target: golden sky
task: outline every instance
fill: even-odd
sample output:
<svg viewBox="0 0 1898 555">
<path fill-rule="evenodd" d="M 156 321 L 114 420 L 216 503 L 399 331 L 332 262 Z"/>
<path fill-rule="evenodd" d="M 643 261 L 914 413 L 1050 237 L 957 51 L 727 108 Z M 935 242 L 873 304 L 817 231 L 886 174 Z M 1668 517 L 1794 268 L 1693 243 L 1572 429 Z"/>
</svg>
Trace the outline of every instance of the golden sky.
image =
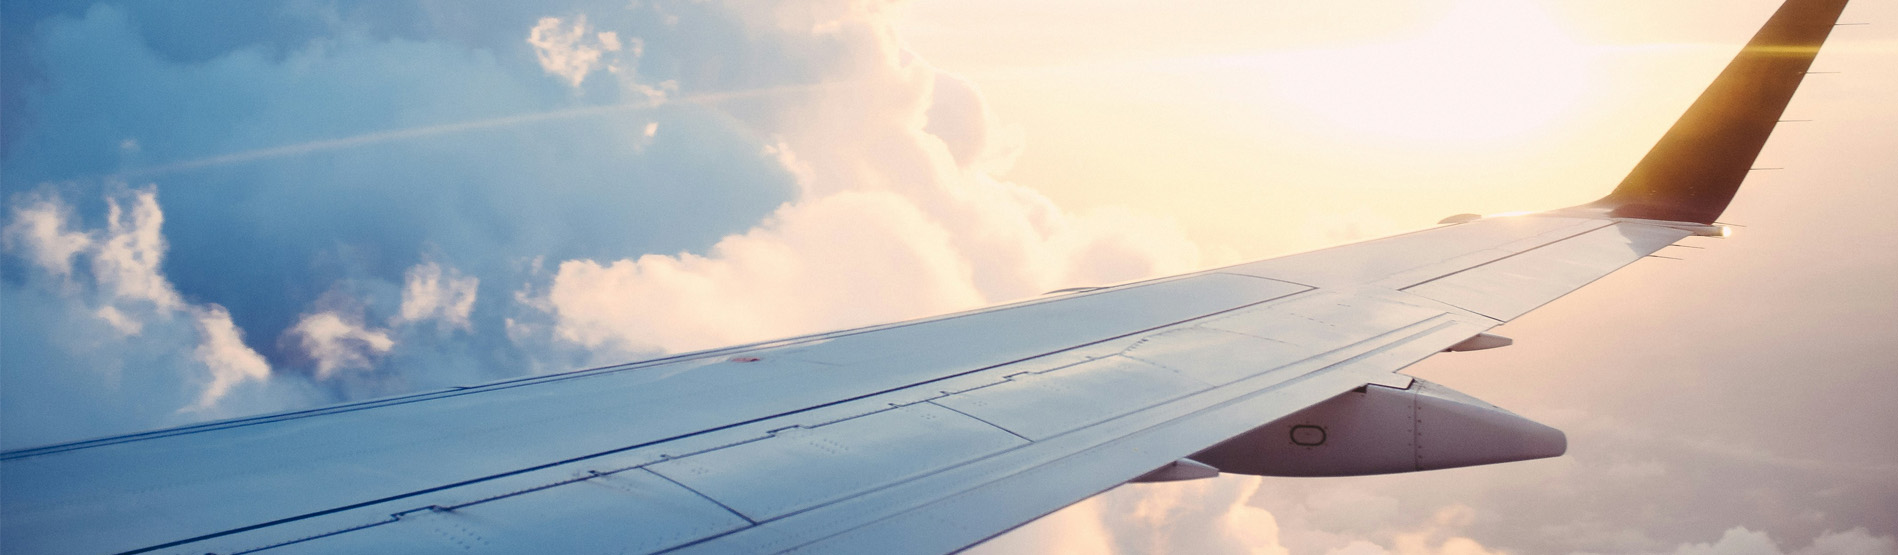
<svg viewBox="0 0 1898 555">
<path fill-rule="evenodd" d="M 875 2 L 596 1 L 452 11 L 371 2 L 349 11 L 318 3 L 64 5 L 5 3 L 6 258 L 1 439 L 24 446 L 608 364 L 669 352 L 918 317 L 1041 293 L 1282 254 L 1427 226 L 1448 215 L 1562 208 L 1605 195 L 1779 3 L 1775 0 L 1088 1 L 922 0 L 897 5 L 894 33 Z M 1516 347 L 1437 357 L 1406 370 L 1569 432 L 1567 457 L 1419 474 L 1315 480 L 1240 478 L 1120 487 L 1006 536 L 1020 552 L 1564 553 L 1898 553 L 1898 340 L 1898 230 L 1889 213 L 1898 203 L 1898 1 L 1859 0 L 1826 50 L 1796 99 L 1766 150 L 1754 174 L 1723 219 L 1746 226 L 1731 240 L 1701 239 L 1613 275 L 1499 329 Z M 896 41 L 964 86 L 895 52 Z"/>
<path fill-rule="evenodd" d="M 1008 178 L 1042 190 L 1066 207 L 1137 206 L 1177 218 L 1200 244 L 1242 258 L 1255 258 L 1420 227 L 1452 214 L 1549 209 L 1580 203 L 1605 195 L 1779 3 L 1768 0 L 1710 2 L 1469 0 L 1422 2 L 1203 2 L 1186 6 L 1133 2 L 923 1 L 909 6 L 898 35 L 925 60 L 977 83 L 1002 122 L 1019 126 L 1026 148 Z M 1889 33 L 1874 27 L 1843 27 L 1815 71 L 1852 66 L 1852 79 L 1891 79 L 1890 72 L 1858 60 L 1891 54 Z M 1829 118 L 1894 108 L 1863 97 L 1846 105 L 1811 102 L 1813 96 L 1842 92 L 1835 76 L 1813 76 L 1788 118 Z M 1770 145 L 1760 165 L 1780 166 Z M 1847 16 L 1867 15 L 1876 6 L 1855 6 Z"/>
<path fill-rule="evenodd" d="M 1898 480 L 1894 426 L 1891 323 L 1897 319 L 1898 227 L 1889 223 L 1898 153 L 1898 4 L 1860 0 L 1848 7 L 1842 21 L 1875 23 L 1837 28 L 1813 71 L 1792 101 L 1782 125 L 1755 165 L 1783 170 L 1755 172 L 1723 219 L 1745 225 L 1736 238 L 1663 253 L 1688 260 L 1641 262 L 1496 331 L 1519 341 L 1513 348 L 1432 359 L 1407 370 L 1568 431 L 1572 453 L 1559 459 L 1432 473 L 1321 480 L 1229 477 L 1183 485 L 1123 486 L 982 546 L 990 552 L 1192 551 L 1196 552 L 1483 553 L 1590 545 L 1607 552 L 1746 553 L 1889 552 Z M 1176 219 L 1213 260 L 1266 257 L 1427 226 L 1450 214 L 1552 209 L 1586 202 L 1609 192 L 1780 3 L 1775 0 L 1437 0 L 1422 2 L 1041 2 L 921 0 L 909 6 L 898 34 L 925 60 L 976 83 L 1002 123 L 1018 126 L 1025 149 L 1007 178 L 1037 188 L 1071 210 L 1128 205 Z"/>
</svg>

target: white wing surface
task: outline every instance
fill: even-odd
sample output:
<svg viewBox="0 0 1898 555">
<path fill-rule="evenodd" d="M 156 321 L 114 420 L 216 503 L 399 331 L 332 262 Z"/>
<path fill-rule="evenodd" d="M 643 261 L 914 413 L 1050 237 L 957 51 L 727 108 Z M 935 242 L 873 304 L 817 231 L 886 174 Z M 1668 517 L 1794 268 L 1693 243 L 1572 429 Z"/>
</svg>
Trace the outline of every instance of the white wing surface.
<svg viewBox="0 0 1898 555">
<path fill-rule="evenodd" d="M 1190 479 L 1225 472 L 1283 475 L 1340 475 L 1423 470 L 1561 455 L 1562 434 L 1471 398 L 1394 373 L 1435 353 L 1507 344 L 1484 332 L 1689 236 L 1721 233 L 1713 223 L 1753 159 L 1843 6 L 1845 0 L 1790 0 L 1614 195 L 1584 207 L 1512 217 L 1470 218 L 1409 234 L 1163 279 L 1071 293 L 948 316 L 689 354 L 636 363 L 0 454 L 0 535 L 9 553 L 708 552 L 834 552 L 933 553 L 955 551 L 1130 480 Z"/>
</svg>

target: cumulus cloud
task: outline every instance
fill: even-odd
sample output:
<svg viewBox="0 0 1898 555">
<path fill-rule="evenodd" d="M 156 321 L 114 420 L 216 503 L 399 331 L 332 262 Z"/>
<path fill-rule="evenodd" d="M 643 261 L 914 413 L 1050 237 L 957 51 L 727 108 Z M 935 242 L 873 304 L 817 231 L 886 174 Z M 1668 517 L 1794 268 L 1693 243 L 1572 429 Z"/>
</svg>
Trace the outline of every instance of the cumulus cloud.
<svg viewBox="0 0 1898 555">
<path fill-rule="evenodd" d="M 967 549 L 963 553 L 978 554 L 998 554 L 1096 555 L 1114 553 L 1113 532 L 1107 528 L 1101 514 L 1103 502 L 1098 498 L 1092 498 L 1031 523 L 1024 528 L 995 538 Z"/>
<path fill-rule="evenodd" d="M 395 342 L 386 330 L 374 329 L 365 326 L 360 317 L 334 311 L 324 311 L 305 315 L 286 335 L 298 344 L 305 355 L 315 362 L 315 374 L 318 379 L 332 378 L 341 370 L 359 370 L 371 368 L 376 360 L 395 347 Z"/>
<path fill-rule="evenodd" d="M 1710 475 L 1731 475 L 1734 467 L 1784 466 L 1782 457 L 1733 457 L 1725 452 L 1711 454 L 1692 441 L 1612 426 L 1614 436 L 1640 436 L 1641 444 L 1600 443 L 1592 426 L 1570 426 L 1609 455 L 1577 455 L 1548 461 L 1413 474 L 1325 479 L 1222 477 L 1213 481 L 1125 486 L 1049 517 L 1064 529 L 1109 529 L 1118 553 L 1177 551 L 1238 553 L 1259 545 L 1302 553 L 1386 555 L 1537 553 L 1648 553 L 1676 555 L 1898 553 L 1894 538 L 1862 527 L 1801 533 L 1802 528 L 1835 519 L 1811 498 L 1840 498 L 1839 491 L 1816 491 L 1798 503 L 1790 503 L 1764 488 L 1730 488 L 1737 478 L 1716 479 L 1704 487 L 1690 483 Z M 1239 521 L 1263 522 L 1270 518 L 1272 538 L 1235 546 L 1207 546 L 1204 537 L 1234 537 L 1230 531 L 1204 531 L 1210 523 Z M 997 538 L 997 552 L 1031 552 L 1006 547 L 1043 541 L 1054 532 L 1034 523 L 1013 533 L 1042 539 Z M 1852 468 L 1874 490 L 1890 476 L 1882 469 Z M 1634 497 L 1611 495 L 1599 484 L 1631 482 Z M 1783 532 L 1731 525 L 1734 518 L 1765 518 L 1766 526 Z M 1222 492 L 1219 480 L 1248 485 L 1244 497 Z M 1665 459 L 1696 467 L 1695 473 L 1669 473 Z M 1849 518 L 1868 511 L 1847 505 L 1839 511 Z M 1707 532 L 1700 520 L 1727 519 Z M 1711 496 L 1723 499 L 1721 508 L 1697 500 Z M 1642 453 L 1641 458 L 1629 458 L 1623 451 Z M 1203 523 L 1183 526 L 1184 519 Z M 1671 446 L 1661 450 L 1647 442 Z M 1258 524 L 1240 529 L 1266 529 Z"/>
<path fill-rule="evenodd" d="M 21 254 L 39 267 L 62 279 L 71 275 L 73 258 L 92 246 L 92 239 L 88 234 L 67 229 L 67 222 L 71 219 L 70 208 L 56 197 L 43 194 L 24 194 L 14 197 L 10 221 L 0 233 L 0 241 L 9 251 Z"/>
<path fill-rule="evenodd" d="M 558 338 L 592 348 L 677 351 L 924 315 L 1024 297 L 1063 287 L 1112 283 L 1194 268 L 1201 263 L 1199 251 L 1172 222 L 1120 208 L 1078 214 L 1062 209 L 1033 189 L 997 178 L 1018 151 L 971 85 L 937 70 L 897 47 L 882 13 L 851 8 L 815 6 L 756 15 L 751 24 L 847 42 L 858 51 L 859 64 L 832 85 L 779 106 L 766 117 L 751 115 L 741 102 L 729 102 L 731 113 L 777 142 L 763 150 L 796 177 L 801 194 L 752 230 L 725 238 L 708 251 L 627 258 L 609 262 L 582 260 L 560 263 L 551 287 L 534 303 L 553 314 Z"/>
<path fill-rule="evenodd" d="M 622 51 L 623 45 L 617 33 L 610 31 L 593 31 L 584 15 L 578 15 L 569 23 L 557 17 L 543 17 L 529 32 L 527 43 L 532 46 L 543 70 L 549 74 L 560 77 L 574 87 L 581 86 L 588 74 L 603 67 L 615 72 L 621 71 L 621 67 L 601 57 Z M 637 58 L 642 49 L 642 43 L 636 38 L 631 40 L 630 56 Z"/>
<path fill-rule="evenodd" d="M 563 338 L 592 348 L 617 347 L 631 352 L 687 350 L 952 310 L 981 302 L 982 298 L 969 282 L 969 269 L 946 234 L 904 198 L 886 193 L 846 193 L 785 207 L 764 227 L 720 241 L 707 255 L 650 255 L 604 265 L 588 260 L 564 262 L 555 276 L 546 300 L 559 320 L 556 332 Z"/>
<path fill-rule="evenodd" d="M 416 322 L 432 319 L 438 320 L 443 327 L 469 329 L 472 325 L 469 319 L 477 298 L 479 277 L 464 275 L 453 267 L 444 269 L 441 264 L 431 261 L 415 265 L 406 272 L 397 322 Z"/>
<path fill-rule="evenodd" d="M 96 302 L 100 305 L 91 313 L 126 335 L 137 335 L 143 326 L 133 315 L 165 316 L 184 307 L 182 298 L 159 270 L 167 247 L 162 233 L 163 215 L 152 187 L 136 190 L 123 190 L 106 198 L 106 229 L 92 232 L 68 231 L 72 209 L 61 197 L 50 191 L 15 197 L 10 222 L 4 230 L 9 250 L 21 251 L 42 271 L 62 279 L 72 277 L 76 257 L 90 260 L 89 283 L 97 288 Z"/>
<path fill-rule="evenodd" d="M 1279 521 L 1268 511 L 1249 505 L 1247 500 L 1257 494 L 1261 483 L 1258 478 L 1226 476 L 1214 479 L 1179 483 L 1126 485 L 1090 499 L 971 549 L 973 553 L 1038 553 L 1042 546 L 1057 546 L 1064 550 L 1083 545 L 1088 553 L 1245 553 L 1259 555 L 1282 555 L 1291 552 L 1281 543 Z"/>
<path fill-rule="evenodd" d="M 92 257 L 94 277 L 118 299 L 129 301 L 148 301 L 160 310 L 173 310 L 183 301 L 159 270 L 167 245 L 162 233 L 163 213 L 157 202 L 155 189 L 149 188 L 130 195 L 129 200 L 121 196 L 109 198 L 107 215 L 108 227 L 105 237 Z M 125 206 L 126 199 L 130 201 L 131 207 Z"/>
<path fill-rule="evenodd" d="M 0 441 L 12 447 L 499 378 L 927 313 L 1194 268 L 1208 261 L 1169 221 L 1129 209 L 1067 210 L 1006 174 L 1027 138 L 995 117 L 978 89 L 898 47 L 884 4 L 867 2 L 676 2 L 564 1 L 483 6 L 450 20 L 385 1 L 219 7 L 220 28 L 174 24 L 206 17 L 178 3 L 7 4 L 1 187 L 9 194 L 1 264 Z M 1797 479 L 1757 473 L 1728 453 L 1681 454 L 1669 441 L 1606 425 L 1593 433 L 1571 428 L 1575 444 L 1645 455 L 1626 459 L 1552 461 L 1555 474 L 1510 470 L 1308 482 L 1242 479 L 1122 488 L 997 542 L 1032 540 L 1024 551 L 1441 553 L 1716 550 L 1802 545 L 1798 553 L 1891 553 L 1885 530 L 1829 532 L 1838 515 L 1889 515 L 1890 469 L 1838 472 L 1804 463 Z M 1340 240 L 1379 234 L 1379 221 L 1328 216 L 1310 222 L 1313 234 Z M 149 175 L 153 188 L 113 190 L 114 175 Z M 1630 483 L 1641 499 L 1589 486 Z"/>
<path fill-rule="evenodd" d="M 228 413 L 219 404 L 241 384 L 266 381 L 272 370 L 264 358 L 244 343 L 243 334 L 220 304 L 187 302 L 161 271 L 167 247 L 162 230 L 164 219 L 155 188 L 128 189 L 121 186 L 105 197 L 105 228 L 84 231 L 72 220 L 73 208 L 52 189 L 13 196 L 6 233 L 8 251 L 32 263 L 21 280 L 4 283 L 8 322 L 4 355 L 7 403 L 51 406 L 26 414 L 7 412 L 8 446 L 81 432 L 130 431 L 159 422 L 180 422 Z M 36 395 L 75 382 L 102 384 L 106 389 L 85 395 L 93 400 L 132 397 L 143 412 L 130 418 L 76 418 L 72 411 L 93 408 L 74 399 Z"/>
<path fill-rule="evenodd" d="M 203 340 L 193 351 L 195 358 L 210 370 L 210 381 L 191 408 L 198 410 L 210 409 L 236 385 L 251 380 L 261 381 L 269 378 L 270 367 L 263 357 L 244 344 L 242 330 L 236 327 L 227 311 L 221 306 L 211 305 L 195 312 L 196 323 Z"/>
<path fill-rule="evenodd" d="M 1829 531 L 1813 540 L 1810 545 L 1791 551 L 1782 550 L 1779 544 L 1765 532 L 1752 530 L 1741 525 L 1727 530 L 1714 542 L 1684 544 L 1668 553 L 1672 555 L 1889 555 L 1898 552 L 1898 544 L 1891 536 L 1875 536 L 1863 528 L 1856 528 L 1842 532 Z"/>
<path fill-rule="evenodd" d="M 1326 551 L 1331 555 L 1502 555 L 1502 551 L 1493 551 L 1473 539 L 1456 535 L 1458 530 L 1469 525 L 1473 518 L 1474 509 L 1461 504 L 1444 507 L 1438 510 L 1428 523 L 1418 528 L 1394 534 L 1389 548 L 1364 540 L 1354 540 L 1342 547 Z"/>
<path fill-rule="evenodd" d="M 820 2 L 761 7 L 742 2 L 624 4 L 577 1 L 477 9 L 444 34 L 437 22 L 368 2 L 345 9 L 237 10 L 226 14 L 244 34 L 175 34 L 166 23 L 192 9 L 103 2 L 85 9 L 9 13 L 7 57 L 40 70 L 4 80 L 8 140 L 0 186 L 19 193 L 3 236 L 12 259 L 45 279 L 28 282 L 8 272 L 7 293 L 58 305 L 59 287 L 78 287 L 110 300 L 81 303 L 70 316 L 111 336 L 168 340 L 194 387 L 176 403 L 209 414 L 282 387 L 330 401 L 495 379 L 764 337 L 906 318 L 1038 294 L 1049 289 L 1132 279 L 1197 266 L 1199 251 L 1168 221 L 1128 210 L 1066 211 L 1032 189 L 999 177 L 1019 151 L 1020 135 L 998 123 L 975 88 L 899 49 L 887 11 L 871 4 Z M 50 183 L 72 195 L 93 195 L 116 175 L 147 175 L 168 199 L 161 212 L 154 192 L 76 207 L 36 201 L 31 191 Z M 65 357 L 15 349 L 4 368 L 11 380 L 33 368 L 126 368 L 125 356 Z M 8 313 L 10 343 L 51 336 Z M 113 60 L 114 72 L 93 71 L 99 60 Z M 118 405 L 78 403 L 108 413 Z M 28 423 L 54 420 L 21 411 Z"/>
</svg>

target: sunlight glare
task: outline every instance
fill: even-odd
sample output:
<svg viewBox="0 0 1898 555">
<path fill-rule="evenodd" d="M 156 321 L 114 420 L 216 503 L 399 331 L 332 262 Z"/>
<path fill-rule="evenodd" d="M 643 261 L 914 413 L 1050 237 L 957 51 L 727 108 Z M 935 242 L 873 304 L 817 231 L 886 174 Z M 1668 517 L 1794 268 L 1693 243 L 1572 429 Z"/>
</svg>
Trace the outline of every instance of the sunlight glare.
<svg viewBox="0 0 1898 555">
<path fill-rule="evenodd" d="M 1375 133 L 1407 139 L 1493 140 L 1523 135 L 1572 112 L 1591 83 L 1589 49 L 1575 42 L 1540 5 L 1504 0 L 1461 0 L 1433 26 L 1408 39 L 1354 47 L 1307 50 L 1263 56 L 1273 91 L 1296 108 L 1346 127 L 1348 131 Z"/>
</svg>

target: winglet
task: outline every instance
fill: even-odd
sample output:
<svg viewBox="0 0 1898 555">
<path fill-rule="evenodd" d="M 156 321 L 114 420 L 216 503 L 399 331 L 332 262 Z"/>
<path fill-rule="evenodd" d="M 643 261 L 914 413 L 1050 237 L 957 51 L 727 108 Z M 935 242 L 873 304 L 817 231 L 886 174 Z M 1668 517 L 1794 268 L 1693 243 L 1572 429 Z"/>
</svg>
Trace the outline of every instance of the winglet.
<svg viewBox="0 0 1898 555">
<path fill-rule="evenodd" d="M 1841 13 L 1848 0 L 1787 0 L 1725 69 L 1611 194 L 1587 206 L 1608 210 L 1609 216 L 1645 219 L 1713 223 L 1731 201 Z"/>
</svg>

